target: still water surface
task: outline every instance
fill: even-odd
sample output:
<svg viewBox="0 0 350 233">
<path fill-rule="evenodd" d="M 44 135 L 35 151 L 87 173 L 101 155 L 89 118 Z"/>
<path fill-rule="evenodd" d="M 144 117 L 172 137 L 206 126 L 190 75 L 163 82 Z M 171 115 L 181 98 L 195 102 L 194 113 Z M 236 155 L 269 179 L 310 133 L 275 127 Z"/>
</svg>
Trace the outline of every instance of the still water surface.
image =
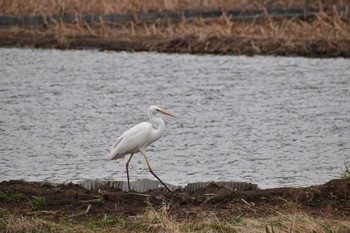
<svg viewBox="0 0 350 233">
<path fill-rule="evenodd" d="M 0 180 L 19 179 L 58 182 L 98 178 L 103 179 L 126 179 L 125 166 L 126 159 L 118 161 L 110 161 L 106 159 L 112 143 L 124 131 L 139 122 L 147 120 L 147 110 L 150 105 L 158 105 L 178 116 L 177 118 L 163 117 L 167 125 L 166 136 L 148 148 L 148 156 L 155 172 L 166 182 L 179 185 L 197 181 L 220 180 L 247 181 L 257 183 L 261 188 L 283 186 L 303 186 L 321 183 L 340 176 L 345 163 L 350 163 L 350 61 L 345 59 L 317 59 L 274 57 L 216 56 L 204 56 L 169 54 L 86 51 L 35 50 L 31 49 L 3 49 L 0 53 Z M 132 179 L 153 177 L 149 174 L 143 157 L 139 154 L 133 158 L 130 166 Z"/>
</svg>

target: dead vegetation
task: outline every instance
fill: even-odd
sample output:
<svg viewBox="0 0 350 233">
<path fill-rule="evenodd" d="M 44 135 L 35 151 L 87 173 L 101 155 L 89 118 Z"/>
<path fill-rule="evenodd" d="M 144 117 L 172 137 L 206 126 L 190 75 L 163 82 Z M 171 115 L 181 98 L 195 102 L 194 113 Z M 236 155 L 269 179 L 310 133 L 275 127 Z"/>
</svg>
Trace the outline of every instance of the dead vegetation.
<svg viewBox="0 0 350 233">
<path fill-rule="evenodd" d="M 13 16 L 36 15 L 48 15 L 71 14 L 100 14 L 123 13 L 172 11 L 197 10 L 204 10 L 221 9 L 225 10 L 236 9 L 244 10 L 253 9 L 278 8 L 294 8 L 305 9 L 307 8 L 330 9 L 334 6 L 339 7 L 346 7 L 347 1 L 343 0 L 339 1 L 335 0 L 319 0 L 315 1 L 301 0 L 292 0 L 288 1 L 282 0 L 217 0 L 213 1 L 203 0 L 146 0 L 142 1 L 136 0 L 102 0 L 98 1 L 86 0 L 29 0 L 25 1 L 21 0 L 2 0 L 0 3 L 0 15 Z"/>
<path fill-rule="evenodd" d="M 331 57 L 341 56 L 350 57 L 350 27 L 349 19 L 336 14 L 330 15 L 320 12 L 315 20 L 308 22 L 297 19 L 289 19 L 275 20 L 271 17 L 261 21 L 253 22 L 235 22 L 224 16 L 216 20 L 197 19 L 171 23 L 165 22 L 144 23 L 133 21 L 118 25 L 109 25 L 101 17 L 99 23 L 92 25 L 79 21 L 74 24 L 66 24 L 60 21 L 53 25 L 49 25 L 43 28 L 14 28 L 0 30 L 0 41 L 1 45 L 14 46 L 19 45 L 39 47 L 76 48 L 92 47 L 110 50 L 121 50 L 146 51 L 200 53 L 227 54 L 244 54 L 253 55 L 257 54 L 276 55 L 326 56 Z"/>
<path fill-rule="evenodd" d="M 250 21 L 232 21 L 226 14 L 217 19 L 208 19 L 200 18 L 188 19 L 184 18 L 178 22 L 162 21 L 158 20 L 147 23 L 141 22 L 135 19 L 124 23 L 108 23 L 100 16 L 98 22 L 89 24 L 78 17 L 73 23 L 65 23 L 57 17 L 53 24 L 45 24 L 28 28 L 18 27 L 4 28 L 0 29 L 0 46 L 26 46 L 50 48 L 99 48 L 105 50 L 153 51 L 164 52 L 206 53 L 219 54 L 272 55 L 326 57 L 350 57 L 350 20 L 348 11 L 339 15 L 336 8 L 343 7 L 348 10 L 348 1 L 334 1 L 330 0 L 308 1 L 304 0 L 284 1 L 253 0 L 233 1 L 177 0 L 173 1 L 163 0 L 150 0 L 146 1 L 128 0 L 103 0 L 97 4 L 95 1 L 79 0 L 70 1 L 66 0 L 30 0 L 25 2 L 18 0 L 3 0 L 0 4 L 0 14 L 13 16 L 34 15 L 58 15 L 71 14 L 78 15 L 86 13 L 94 14 L 129 13 L 153 11 L 183 11 L 189 9 L 261 9 L 265 10 L 271 8 L 297 8 L 304 9 L 308 8 L 327 9 L 327 14 L 322 10 L 316 15 L 315 19 L 306 21 L 296 18 L 277 19 L 267 14 L 262 19 Z"/>
<path fill-rule="evenodd" d="M 197 211 L 203 215 L 200 217 L 184 219 L 177 219 L 176 216 L 171 215 L 167 209 L 150 206 L 143 212 L 136 216 L 122 217 L 116 217 L 112 215 L 102 215 L 98 217 L 81 221 L 73 219 L 61 219 L 55 221 L 39 214 L 31 216 L 2 212 L 2 217 L 0 220 L 0 230 L 4 232 L 18 233 L 21 232 L 58 232 L 62 233 L 69 232 L 99 232 L 103 233 L 116 232 L 124 233 L 131 232 L 170 232 L 174 233 L 189 232 L 249 232 L 253 233 L 268 232 L 321 232 L 344 233 L 350 231 L 350 226 L 349 221 L 337 219 L 326 219 L 313 217 L 304 213 L 280 214 L 276 216 L 263 218 L 248 218 L 243 215 L 233 216 L 231 220 L 221 220 L 213 213 L 203 213 L 199 210 Z"/>
</svg>

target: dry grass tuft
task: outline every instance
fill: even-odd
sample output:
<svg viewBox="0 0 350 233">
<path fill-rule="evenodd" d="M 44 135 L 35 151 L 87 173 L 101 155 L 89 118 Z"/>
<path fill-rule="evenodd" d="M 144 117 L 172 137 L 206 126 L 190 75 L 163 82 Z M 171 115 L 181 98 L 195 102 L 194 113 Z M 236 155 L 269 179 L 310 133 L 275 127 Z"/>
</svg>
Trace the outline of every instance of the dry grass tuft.
<svg viewBox="0 0 350 233">
<path fill-rule="evenodd" d="M 51 229 L 54 229 L 58 227 L 57 225 L 51 222 L 38 218 L 30 218 L 9 214 L 3 219 L 3 223 L 5 230 L 6 228 L 6 232 L 10 232 L 14 233 L 19 232 L 46 232 Z"/>
<path fill-rule="evenodd" d="M 128 217 L 124 219 L 108 217 L 115 220 L 107 224 L 106 220 L 97 219 L 83 220 L 61 221 L 57 223 L 43 217 L 34 216 L 32 217 L 15 214 L 4 214 L 0 220 L 0 231 L 5 232 L 84 232 L 169 232 L 173 233 L 188 232 L 250 232 L 254 233 L 263 232 L 333 232 L 350 232 L 350 222 L 346 220 L 314 218 L 307 214 L 302 212 L 286 213 L 279 213 L 278 215 L 263 218 L 259 217 L 245 217 L 243 213 L 238 216 L 234 216 L 230 219 L 225 219 L 219 218 L 221 212 L 205 211 L 199 207 L 190 210 L 188 217 L 184 219 L 177 219 L 173 212 L 172 208 L 169 204 L 158 207 L 154 207 L 150 203 L 143 213 L 133 217 Z"/>
<path fill-rule="evenodd" d="M 105 233 L 116 232 L 125 233 L 130 231 L 121 225 L 115 224 L 116 225 L 106 226 L 95 225 L 88 221 L 82 221 L 78 222 L 74 221 L 61 221 L 58 223 L 45 219 L 45 217 L 33 217 L 18 215 L 10 214 L 6 214 L 5 218 L 0 219 L 0 232 L 23 233 L 39 233 L 43 232 L 44 233 L 49 232 L 56 233 L 54 232 L 61 233 L 82 232 L 87 233 L 98 232 Z M 89 220 L 96 223 L 101 220 Z"/>
<path fill-rule="evenodd" d="M 281 213 L 277 216 L 262 218 L 245 218 L 243 214 L 236 216 L 232 216 L 232 219 L 220 219 L 216 213 L 212 212 L 206 212 L 198 208 L 193 210 L 192 214 L 186 219 L 176 219 L 171 213 L 171 208 L 168 206 L 164 206 L 159 209 L 157 209 L 149 205 L 143 215 L 139 215 L 135 220 L 133 227 L 137 226 L 136 229 L 149 232 L 205 232 L 250 232 L 254 233 L 263 232 L 268 232 L 267 229 L 271 232 L 346 232 L 350 230 L 350 222 L 343 220 L 321 219 L 314 218 L 305 213 L 289 213 L 285 214 Z"/>
<path fill-rule="evenodd" d="M 136 228 L 140 228 L 143 229 L 147 232 L 168 232 L 177 233 L 182 232 L 180 228 L 180 226 L 176 219 L 169 212 L 170 206 L 169 204 L 165 204 L 161 207 L 157 209 L 149 203 L 148 202 L 148 206 L 143 214 L 136 217 L 133 226 L 139 226 Z"/>
<path fill-rule="evenodd" d="M 245 217 L 243 212 L 237 216 L 232 216 L 228 219 L 226 218 L 231 215 L 224 214 L 226 217 L 222 218 L 220 211 L 207 211 L 199 207 L 194 207 L 187 211 L 187 217 L 178 218 L 173 214 L 178 211 L 170 204 L 164 204 L 160 207 L 156 207 L 149 203 L 144 212 L 133 219 L 128 227 L 128 231 L 153 232 L 170 232 L 174 233 L 187 232 L 253 232 L 251 233 L 265 232 L 346 232 L 350 230 L 350 222 L 343 220 L 319 218 L 312 217 L 306 213 L 293 209 L 286 213 L 279 213 L 275 216 L 261 217 Z"/>
</svg>

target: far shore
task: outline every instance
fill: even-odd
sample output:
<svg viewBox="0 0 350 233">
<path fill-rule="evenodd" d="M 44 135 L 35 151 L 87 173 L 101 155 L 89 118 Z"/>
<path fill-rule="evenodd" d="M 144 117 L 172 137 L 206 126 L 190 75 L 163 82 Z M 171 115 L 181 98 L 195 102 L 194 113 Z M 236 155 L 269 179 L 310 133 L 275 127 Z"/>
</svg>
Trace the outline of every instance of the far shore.
<svg viewBox="0 0 350 233">
<path fill-rule="evenodd" d="M 145 51 L 169 53 L 211 54 L 234 55 L 266 55 L 289 56 L 322 57 L 350 57 L 350 15 L 347 3 L 330 4 L 325 0 L 320 1 L 319 4 L 305 4 L 305 1 L 295 1 L 289 5 L 282 1 L 277 1 L 273 4 L 262 5 L 257 1 L 242 1 L 241 5 L 229 1 L 225 4 L 219 0 L 216 4 L 205 5 L 204 3 L 191 5 L 187 5 L 180 0 L 176 0 L 179 4 L 167 5 L 166 1 L 158 0 L 158 5 L 141 5 L 131 0 L 127 0 L 118 8 L 113 1 L 105 1 L 105 6 L 85 5 L 80 9 L 71 2 L 62 1 L 60 5 L 50 5 L 46 12 L 41 4 L 24 6 L 17 11 L 15 7 L 15 2 L 6 1 L 0 8 L 3 17 L 12 17 L 8 22 L 4 22 L 0 28 L 0 47 L 56 48 L 61 49 L 94 49 L 120 51 Z M 23 25 L 23 19 L 16 21 L 16 17 L 32 16 L 31 11 L 37 18 L 26 18 L 28 25 Z M 124 14 L 122 21 L 113 21 L 113 13 Z M 52 15 L 57 15 L 53 18 L 39 18 L 39 15 Z M 76 4 L 83 0 L 74 0 Z M 128 1 L 133 7 L 129 8 Z"/>
</svg>

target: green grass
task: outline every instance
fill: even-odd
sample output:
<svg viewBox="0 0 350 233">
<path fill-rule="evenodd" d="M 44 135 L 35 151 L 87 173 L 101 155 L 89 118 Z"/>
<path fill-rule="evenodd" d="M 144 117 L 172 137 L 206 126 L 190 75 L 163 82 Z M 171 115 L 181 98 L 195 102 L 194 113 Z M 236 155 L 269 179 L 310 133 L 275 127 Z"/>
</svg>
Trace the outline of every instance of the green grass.
<svg viewBox="0 0 350 233">
<path fill-rule="evenodd" d="M 17 191 L 12 193 L 7 194 L 3 192 L 0 192 L 0 200 L 4 200 L 8 202 L 18 203 L 24 201 L 29 201 L 31 204 L 33 209 L 35 209 L 35 210 L 44 208 L 47 204 L 47 202 L 46 197 L 42 196 L 33 196 L 30 198 L 23 194 L 23 193 Z"/>
<path fill-rule="evenodd" d="M 33 209 L 38 210 L 38 209 L 42 209 L 47 205 L 47 201 L 46 197 L 42 196 L 33 196 L 31 200 L 30 201 L 33 207 Z"/>
<path fill-rule="evenodd" d="M 104 214 L 102 218 L 100 219 L 95 220 L 87 222 L 87 227 L 92 230 L 97 230 L 101 228 L 111 227 L 112 226 L 117 224 L 118 222 L 117 218 L 113 216 L 105 214 Z"/>
<path fill-rule="evenodd" d="M 346 178 L 344 179 L 350 178 L 350 165 L 345 164 L 345 169 L 343 169 L 343 171 L 342 178 Z"/>
<path fill-rule="evenodd" d="M 11 202 L 17 203 L 22 201 L 25 200 L 26 200 L 26 198 L 24 194 L 20 192 L 15 192 L 8 194 L 6 194 L 2 192 L 0 192 L 0 199 L 2 199 L 6 201 Z"/>
</svg>

